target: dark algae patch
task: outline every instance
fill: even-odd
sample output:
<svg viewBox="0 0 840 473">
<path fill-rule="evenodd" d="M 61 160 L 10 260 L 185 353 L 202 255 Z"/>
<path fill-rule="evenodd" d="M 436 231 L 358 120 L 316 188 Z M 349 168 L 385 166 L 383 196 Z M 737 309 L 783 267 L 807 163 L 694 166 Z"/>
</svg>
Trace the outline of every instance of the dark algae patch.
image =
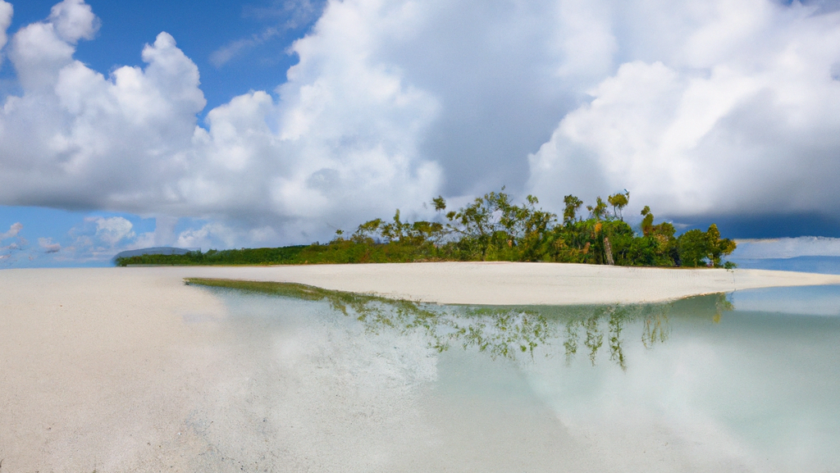
<svg viewBox="0 0 840 473">
<path fill-rule="evenodd" d="M 609 360 L 624 369 L 628 366 L 623 345 L 627 343 L 625 329 L 632 324 L 641 324 L 642 330 L 638 339 L 648 350 L 668 340 L 671 330 L 670 321 L 675 318 L 690 318 L 719 323 L 723 313 L 734 309 L 724 294 L 700 296 L 665 303 L 647 304 L 573 306 L 469 306 L 428 304 L 324 289 L 300 284 L 219 279 L 187 278 L 187 284 L 302 300 L 327 302 L 332 309 L 346 316 L 353 317 L 363 324 L 367 332 L 376 334 L 384 330 L 396 330 L 402 333 L 421 331 L 426 335 L 430 346 L 440 352 L 456 347 L 476 349 L 493 357 L 514 360 L 522 356 L 534 357 L 542 348 L 546 356 L 552 356 L 551 346 L 560 347 L 569 364 L 579 354 L 588 358 L 592 365 L 596 364 L 600 352 L 608 354 Z"/>
<path fill-rule="evenodd" d="M 649 207 L 642 209 L 643 220 L 636 230 L 623 220 L 622 211 L 629 202 L 629 192 L 609 196 L 606 202 L 599 197 L 594 205 L 586 206 L 587 217 L 582 216 L 583 201 L 572 195 L 564 197 L 565 208 L 561 217 L 537 207 L 538 199 L 529 195 L 521 206 L 514 203 L 504 191 L 488 193 L 458 210 L 449 210 L 443 197 L 433 198 L 432 205 L 438 213 L 435 221 L 403 221 L 398 209 L 391 221 L 376 219 L 363 223 L 350 235 L 339 229 L 330 243 L 268 248 L 196 251 L 175 255 L 140 255 L 115 259 L 116 265 L 244 265 L 373 263 L 439 261 L 489 261 L 556 262 L 634 266 L 679 267 L 735 267 L 732 263 L 722 260 L 737 247 L 734 241 L 722 237 L 714 224 L 705 231 L 694 229 L 677 236 L 675 227 L 667 222 L 656 223 Z"/>
<path fill-rule="evenodd" d="M 282 296 L 305 300 L 321 300 L 325 298 L 329 295 L 342 295 L 353 296 L 353 294 L 334 291 L 330 291 L 312 286 L 294 283 L 284 283 L 238 280 L 206 278 L 185 278 L 186 285 L 197 285 L 211 287 L 219 287 L 249 292 Z"/>
</svg>

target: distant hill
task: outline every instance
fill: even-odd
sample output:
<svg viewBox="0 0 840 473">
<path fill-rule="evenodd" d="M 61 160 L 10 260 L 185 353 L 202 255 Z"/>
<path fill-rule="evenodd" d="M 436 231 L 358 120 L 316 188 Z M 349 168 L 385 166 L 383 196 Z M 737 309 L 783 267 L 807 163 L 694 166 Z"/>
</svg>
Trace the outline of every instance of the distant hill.
<svg viewBox="0 0 840 473">
<path fill-rule="evenodd" d="M 193 250 L 171 247 L 153 247 L 141 249 L 129 250 L 121 252 L 114 256 L 113 260 L 115 261 L 119 258 L 126 258 L 135 256 L 154 255 L 182 255 L 188 253 Z"/>
</svg>

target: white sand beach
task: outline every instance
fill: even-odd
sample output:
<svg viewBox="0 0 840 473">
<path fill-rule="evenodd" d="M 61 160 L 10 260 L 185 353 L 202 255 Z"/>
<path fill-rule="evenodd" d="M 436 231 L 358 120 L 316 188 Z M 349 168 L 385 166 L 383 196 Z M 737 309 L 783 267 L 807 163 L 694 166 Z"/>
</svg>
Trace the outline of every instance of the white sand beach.
<svg viewBox="0 0 840 473">
<path fill-rule="evenodd" d="M 509 464 L 509 439 L 538 435 L 545 441 L 532 447 L 530 470 L 594 471 L 612 466 L 602 449 L 571 434 L 558 418 L 528 413 L 528 424 L 516 421 L 517 406 L 473 413 L 485 423 L 497 420 L 508 426 L 505 432 L 475 432 L 447 423 L 446 406 L 435 408 L 432 416 L 405 386 L 431 375 L 423 369 L 432 353 L 403 354 L 396 339 L 372 341 L 305 331 L 288 336 L 231 325 L 227 306 L 211 291 L 182 284 L 185 276 L 297 282 L 336 290 L 362 292 L 431 302 L 473 304 L 570 304 L 658 301 L 699 294 L 778 286 L 840 284 L 840 276 L 757 271 L 677 270 L 545 264 L 437 263 L 433 264 L 264 267 L 174 267 L 2 270 L 0 279 L 0 471 L 347 471 L 414 471 L 440 471 L 445 466 L 459 465 L 454 471 L 511 470 L 523 464 Z M 683 453 L 664 454 L 660 470 L 641 461 L 640 471 L 671 471 Z M 355 373 L 380 373 L 363 385 L 355 384 Z M 471 416 L 470 410 L 453 416 Z"/>
<path fill-rule="evenodd" d="M 144 268 L 128 268 L 124 270 L 157 272 L 185 277 L 200 277 L 300 283 L 333 290 L 380 295 L 385 297 L 444 304 L 547 305 L 634 303 L 667 301 L 696 295 L 770 287 L 840 284 L 840 275 L 834 275 L 755 270 L 691 269 L 672 269 L 568 264 L 486 262 L 446 262 L 436 263 L 246 267 Z"/>
</svg>

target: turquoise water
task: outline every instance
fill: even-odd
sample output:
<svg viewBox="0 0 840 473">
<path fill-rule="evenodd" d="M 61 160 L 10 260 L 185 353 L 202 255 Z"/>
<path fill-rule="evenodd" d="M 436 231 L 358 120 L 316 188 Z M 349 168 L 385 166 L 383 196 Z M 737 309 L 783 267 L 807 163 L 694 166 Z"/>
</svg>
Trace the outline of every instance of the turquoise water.
<svg viewBox="0 0 840 473">
<path fill-rule="evenodd" d="M 317 471 L 555 471 L 840 471 L 840 287 L 760 290 L 699 297 L 672 303 L 630 306 L 529 307 L 450 307 L 372 302 L 349 306 L 325 300 L 316 302 L 215 290 L 229 307 L 228 330 L 247 379 L 257 388 L 236 401 L 257 407 L 263 429 L 246 434 L 282 453 L 274 461 L 292 461 Z"/>
</svg>

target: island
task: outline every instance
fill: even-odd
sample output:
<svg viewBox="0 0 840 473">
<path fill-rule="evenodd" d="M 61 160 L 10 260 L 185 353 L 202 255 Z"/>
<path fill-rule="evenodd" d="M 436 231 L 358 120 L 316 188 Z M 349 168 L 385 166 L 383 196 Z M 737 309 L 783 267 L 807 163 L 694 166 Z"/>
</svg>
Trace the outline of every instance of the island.
<svg viewBox="0 0 840 473">
<path fill-rule="evenodd" d="M 299 264 L 387 263 L 467 261 L 550 262 L 602 265 L 664 267 L 710 267 L 731 269 L 735 265 L 722 259 L 736 249 L 736 242 L 722 237 L 715 223 L 705 231 L 692 229 L 677 236 L 675 227 L 669 222 L 656 223 L 649 207 L 645 206 L 641 212 L 643 219 L 636 231 L 624 219 L 622 213 L 629 203 L 630 194 L 626 191 L 609 196 L 606 201 L 598 197 L 594 205 L 586 206 L 587 218 L 581 216 L 582 200 L 571 194 L 564 198 L 565 206 L 562 217 L 537 207 L 538 198 L 529 194 L 519 206 L 503 188 L 498 192 L 491 192 L 456 210 L 448 210 L 445 199 L 439 196 L 431 202 L 439 216 L 435 221 L 403 221 L 398 209 L 390 222 L 379 218 L 363 223 L 350 235 L 339 229 L 329 243 L 269 248 L 197 251 L 163 254 L 119 255 L 114 261 L 118 266 L 139 265 L 254 265 Z"/>
</svg>

